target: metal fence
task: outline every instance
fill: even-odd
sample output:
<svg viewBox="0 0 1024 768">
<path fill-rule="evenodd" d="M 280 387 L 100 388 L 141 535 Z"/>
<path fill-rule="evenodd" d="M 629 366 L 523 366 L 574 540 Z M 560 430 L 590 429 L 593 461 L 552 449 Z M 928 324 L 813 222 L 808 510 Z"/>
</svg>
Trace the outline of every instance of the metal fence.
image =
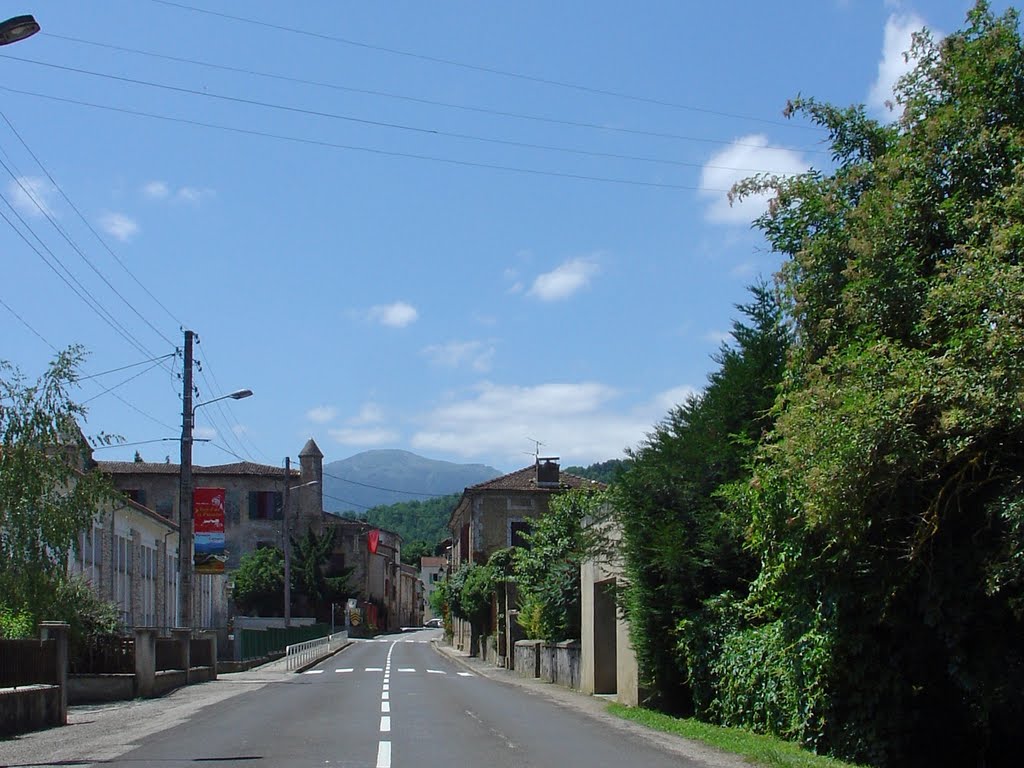
<svg viewBox="0 0 1024 768">
<path fill-rule="evenodd" d="M 340 647 L 343 642 L 347 640 L 347 632 L 342 632 L 288 646 L 286 650 L 286 668 L 291 671 L 314 661 L 319 658 L 328 654 Z"/>
<path fill-rule="evenodd" d="M 247 628 L 240 630 L 241 636 L 241 660 L 246 660 L 264 657 L 279 653 L 284 653 L 289 645 L 327 636 L 331 631 L 326 624 L 316 624 L 309 626 L 283 628 L 251 629 Z"/>
<path fill-rule="evenodd" d="M 25 640 L 0 640 L 0 688 L 5 688 L 38 684 L 58 684 L 56 664 L 57 645 L 55 640 L 23 639 Z"/>
<path fill-rule="evenodd" d="M 98 636 L 90 639 L 72 651 L 69 661 L 69 672 L 73 674 L 135 674 L 135 649 L 134 638 L 119 636 Z"/>
</svg>

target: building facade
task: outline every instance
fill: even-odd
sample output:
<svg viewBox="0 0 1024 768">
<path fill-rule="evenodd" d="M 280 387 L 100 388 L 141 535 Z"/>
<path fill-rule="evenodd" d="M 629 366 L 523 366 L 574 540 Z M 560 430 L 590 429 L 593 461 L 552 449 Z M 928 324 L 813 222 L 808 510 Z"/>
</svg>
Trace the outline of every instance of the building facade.
<svg viewBox="0 0 1024 768">
<path fill-rule="evenodd" d="M 421 557 L 420 564 L 419 579 L 422 585 L 424 602 L 423 615 L 424 621 L 434 618 L 443 618 L 434 614 L 430 604 L 431 595 L 445 577 L 447 572 L 448 560 L 443 557 Z"/>
</svg>

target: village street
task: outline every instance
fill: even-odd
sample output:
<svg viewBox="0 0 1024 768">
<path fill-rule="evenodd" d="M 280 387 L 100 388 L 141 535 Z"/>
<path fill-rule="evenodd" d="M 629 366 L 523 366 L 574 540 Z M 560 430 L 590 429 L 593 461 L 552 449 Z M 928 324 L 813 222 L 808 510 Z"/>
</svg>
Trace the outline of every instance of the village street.
<svg viewBox="0 0 1024 768">
<path fill-rule="evenodd" d="M 228 766 L 419 766 L 425 768 L 467 765 L 500 768 L 515 766 L 659 767 L 736 765 L 736 758 L 718 756 L 601 713 L 601 701 L 543 684 L 509 685 L 452 659 L 430 645 L 441 633 L 427 630 L 356 642 L 338 654 L 301 673 L 261 670 L 222 676 L 218 681 L 181 689 L 161 699 L 73 709 L 70 727 L 33 733 L 0 744 L 0 766 L 101 765 L 118 766 L 160 765 L 169 768 L 205 763 Z"/>
</svg>

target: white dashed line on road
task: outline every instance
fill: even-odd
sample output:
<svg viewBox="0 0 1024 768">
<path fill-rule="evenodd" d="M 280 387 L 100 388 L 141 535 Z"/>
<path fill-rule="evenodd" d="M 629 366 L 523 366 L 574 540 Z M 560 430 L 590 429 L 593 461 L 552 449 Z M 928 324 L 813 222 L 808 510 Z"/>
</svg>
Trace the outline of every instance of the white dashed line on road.
<svg viewBox="0 0 1024 768">
<path fill-rule="evenodd" d="M 368 667 L 363 671 L 368 672 L 382 672 L 384 671 L 382 667 Z"/>
<path fill-rule="evenodd" d="M 436 674 L 445 675 L 446 673 L 447 672 L 440 670 L 436 670 L 428 669 L 425 671 L 429 674 Z"/>
<path fill-rule="evenodd" d="M 379 744 L 376 768 L 391 768 L 391 743 L 388 741 L 381 741 Z"/>
<path fill-rule="evenodd" d="M 459 676 L 466 677 L 474 677 L 475 675 L 474 673 L 466 672 L 459 672 L 457 673 Z"/>
<path fill-rule="evenodd" d="M 334 670 L 337 673 L 350 673 L 354 671 L 353 668 L 339 668 Z"/>
<path fill-rule="evenodd" d="M 399 668 L 399 672 L 409 673 L 413 673 L 416 672 L 416 668 Z"/>
<path fill-rule="evenodd" d="M 391 720 L 390 716 L 382 716 L 380 722 L 380 732 L 390 732 L 391 728 Z"/>
<path fill-rule="evenodd" d="M 309 670 L 303 673 L 307 675 L 312 675 L 323 674 L 324 670 Z"/>
<path fill-rule="evenodd" d="M 387 714 L 390 713 L 390 703 L 386 701 L 382 701 L 381 706 L 381 713 Z"/>
</svg>

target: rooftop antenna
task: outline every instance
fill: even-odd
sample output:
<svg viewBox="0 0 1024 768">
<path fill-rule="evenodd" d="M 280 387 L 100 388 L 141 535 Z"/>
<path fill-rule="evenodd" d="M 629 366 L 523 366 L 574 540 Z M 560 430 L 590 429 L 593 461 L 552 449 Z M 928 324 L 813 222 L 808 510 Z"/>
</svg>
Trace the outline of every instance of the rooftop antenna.
<svg viewBox="0 0 1024 768">
<path fill-rule="evenodd" d="M 533 455 L 535 460 L 535 464 L 539 461 L 539 448 L 545 444 L 533 438 L 527 437 L 526 439 L 531 442 L 535 443 L 535 449 Z"/>
</svg>

